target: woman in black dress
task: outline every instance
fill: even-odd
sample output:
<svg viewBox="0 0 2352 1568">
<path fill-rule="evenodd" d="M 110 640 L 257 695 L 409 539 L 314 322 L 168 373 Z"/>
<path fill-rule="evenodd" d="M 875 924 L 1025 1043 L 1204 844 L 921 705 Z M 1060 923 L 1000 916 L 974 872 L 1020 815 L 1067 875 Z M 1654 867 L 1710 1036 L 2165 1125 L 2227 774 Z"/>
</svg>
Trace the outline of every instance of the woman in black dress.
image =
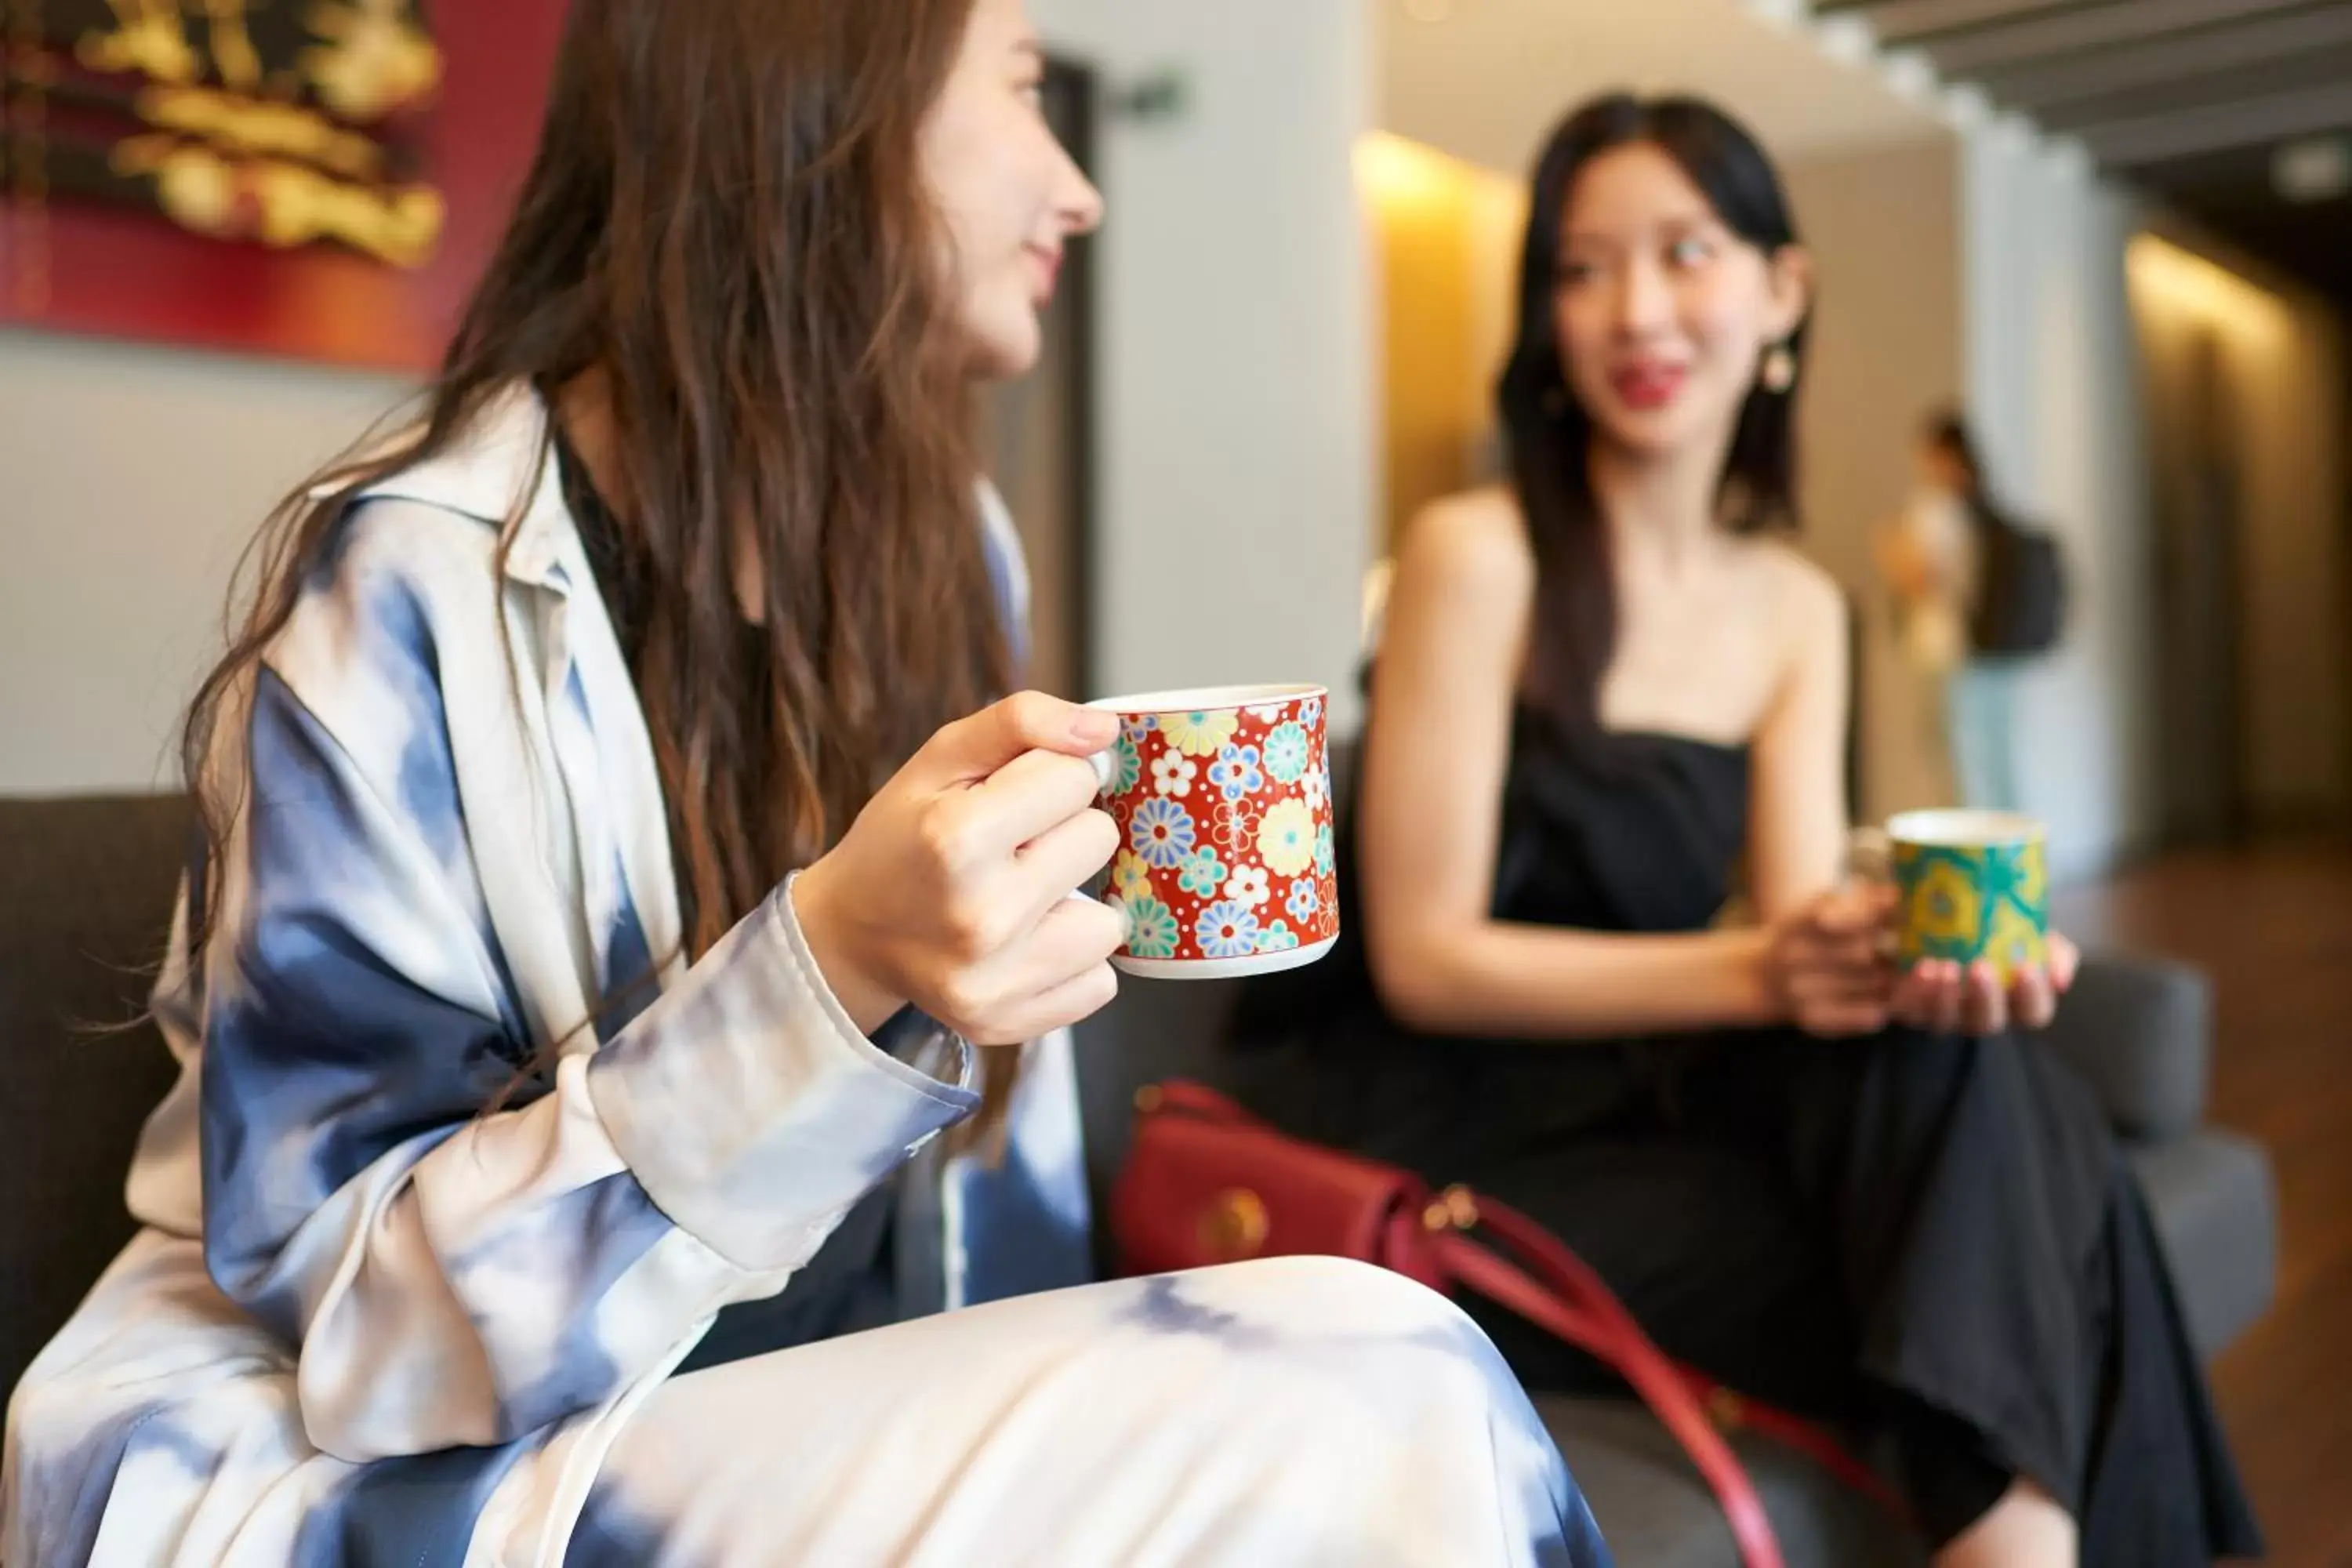
<svg viewBox="0 0 2352 1568">
<path fill-rule="evenodd" d="M 1351 887 L 1362 946 L 1252 997 L 1250 1099 L 1291 1130 L 1482 1188 L 1551 1226 L 1608 1278 L 1666 1348 L 1756 1395 L 1881 1426 L 1942 1568 L 2190 1564 L 2260 1546 L 2137 1191 L 2087 1089 L 2023 1031 L 2047 1023 L 2075 967 L 2071 945 L 2005 995 L 1988 972 L 1932 964 L 1898 976 L 1881 959 L 1892 897 L 1843 883 L 1848 618 L 1835 585 L 1784 542 L 1792 516 L 1791 394 L 1801 368 L 1811 279 L 1775 173 L 1747 133 L 1706 104 L 1608 98 L 1571 115 L 1540 160 L 1523 265 L 1518 339 L 1501 388 L 1513 482 L 1433 505 L 1402 546 L 1373 681 Z M 1486 1321 L 1531 1385 L 1574 1386 L 1596 1369 L 1505 1313 Z M 1752 925 L 1719 920 L 1742 869 Z"/>
</svg>

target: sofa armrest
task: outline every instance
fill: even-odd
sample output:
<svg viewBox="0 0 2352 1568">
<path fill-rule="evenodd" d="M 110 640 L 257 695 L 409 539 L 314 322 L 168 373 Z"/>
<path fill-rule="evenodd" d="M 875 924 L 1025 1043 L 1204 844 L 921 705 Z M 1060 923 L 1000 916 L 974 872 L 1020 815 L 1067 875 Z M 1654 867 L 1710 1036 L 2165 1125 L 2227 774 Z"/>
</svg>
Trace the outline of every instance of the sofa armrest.
<svg viewBox="0 0 2352 1568">
<path fill-rule="evenodd" d="M 2078 980 L 2045 1038 L 2090 1083 L 2119 1131 L 2132 1139 L 2160 1142 L 2195 1131 L 2205 1114 L 2211 1061 L 2212 994 L 2208 977 L 2189 966 L 2167 960 L 2105 954 L 2086 958 Z"/>
</svg>

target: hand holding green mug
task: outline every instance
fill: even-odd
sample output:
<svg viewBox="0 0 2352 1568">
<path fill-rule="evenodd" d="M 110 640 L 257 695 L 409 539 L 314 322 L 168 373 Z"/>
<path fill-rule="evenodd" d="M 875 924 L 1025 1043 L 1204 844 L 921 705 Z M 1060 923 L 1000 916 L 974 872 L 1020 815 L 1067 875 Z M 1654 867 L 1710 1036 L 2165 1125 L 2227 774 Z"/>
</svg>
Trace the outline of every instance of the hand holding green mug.
<svg viewBox="0 0 2352 1568">
<path fill-rule="evenodd" d="M 1903 973 L 1893 1011 L 1906 1022 L 1931 1031 L 1991 1035 L 2011 1026 L 2043 1028 L 2074 978 L 2080 957 L 2073 944 L 2049 929 L 2046 830 L 2032 819 L 2006 813 L 1932 810 L 1898 816 L 1888 825 L 1889 868 L 1895 896 L 1893 915 L 1895 957 Z"/>
</svg>

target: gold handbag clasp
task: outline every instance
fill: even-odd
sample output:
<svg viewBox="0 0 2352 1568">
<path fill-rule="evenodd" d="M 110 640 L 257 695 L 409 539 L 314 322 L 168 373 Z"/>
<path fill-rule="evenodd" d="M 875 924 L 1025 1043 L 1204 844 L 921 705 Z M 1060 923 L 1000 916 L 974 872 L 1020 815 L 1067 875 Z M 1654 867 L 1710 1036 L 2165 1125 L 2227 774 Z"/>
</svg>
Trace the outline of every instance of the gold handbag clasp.
<svg viewBox="0 0 2352 1568">
<path fill-rule="evenodd" d="M 1474 1194 L 1465 1186 L 1454 1185 L 1437 1194 L 1424 1209 L 1423 1220 L 1425 1228 L 1432 1231 L 1456 1230 L 1470 1230 L 1478 1225 L 1478 1211 Z"/>
<path fill-rule="evenodd" d="M 1238 1188 L 1226 1190 L 1213 1199 L 1199 1223 L 1198 1238 L 1203 1252 L 1223 1260 L 1238 1260 L 1255 1256 L 1265 1244 L 1270 1235 L 1270 1215 L 1263 1198 L 1250 1190 Z"/>
</svg>

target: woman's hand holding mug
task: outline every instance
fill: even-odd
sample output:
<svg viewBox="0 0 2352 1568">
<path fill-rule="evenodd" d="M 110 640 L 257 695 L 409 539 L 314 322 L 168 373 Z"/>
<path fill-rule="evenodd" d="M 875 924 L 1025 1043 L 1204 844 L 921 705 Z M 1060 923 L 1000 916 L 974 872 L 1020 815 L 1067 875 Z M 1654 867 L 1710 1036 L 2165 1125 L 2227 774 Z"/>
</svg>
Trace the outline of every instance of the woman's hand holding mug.
<svg viewBox="0 0 2352 1568">
<path fill-rule="evenodd" d="M 1103 870 L 1119 844 L 1119 828 L 1097 805 L 1099 773 L 1088 759 L 1112 745 L 1120 732 L 1118 716 L 1026 691 L 940 730 L 873 798 L 838 844 L 793 881 L 793 907 L 821 973 L 856 1025 L 869 1034 L 909 1003 L 975 1045 L 1014 1045 L 1090 1016 L 1116 995 L 1117 979 L 1108 961 L 1127 935 L 1119 911 L 1073 893 Z"/>
<path fill-rule="evenodd" d="M 1782 1015 L 1804 1032 L 1823 1039 L 1863 1038 L 1882 1032 L 1890 1024 L 1898 984 L 1886 955 L 1897 906 L 1894 889 L 1857 882 L 1824 893 L 1771 927 L 1767 934 L 1766 966 L 1768 984 Z"/>
<path fill-rule="evenodd" d="M 1885 832 L 1857 834 L 1853 861 L 1857 881 L 1821 900 L 1775 934 L 1781 994 L 1798 1025 L 1816 1034 L 1853 1037 L 1898 1022 L 1927 1032 L 1981 1037 L 2011 1028 L 2046 1028 L 2077 974 L 2081 956 L 2073 942 L 2048 929 L 2045 829 L 2033 820 L 2009 814 L 1938 810 L 1898 816 Z M 1835 950 L 1847 967 L 1826 972 L 1822 956 L 1833 933 L 1848 934 L 1866 909 L 1885 986 L 1882 1015 L 1870 1025 L 1869 991 L 1853 975 L 1852 941 Z"/>
<path fill-rule="evenodd" d="M 2048 1026 L 2079 970 L 2080 952 L 2069 940 L 2053 931 L 2046 936 L 2046 959 L 2021 962 L 2006 973 L 1993 961 L 1924 958 L 1906 967 L 1888 955 L 1899 946 L 1905 908 L 1900 893 L 1892 887 L 1861 883 L 1826 893 L 1772 929 L 1768 941 L 1769 980 L 1783 1015 L 1806 1033 L 1831 1039 L 1867 1037 L 1897 1022 L 1931 1033 L 1983 1037 L 2016 1026 L 2034 1031 Z"/>
<path fill-rule="evenodd" d="M 2074 984 L 2081 960 L 2077 947 L 2060 933 L 2047 935 L 2047 959 L 2021 965 L 2005 979 L 1992 961 L 1980 958 L 1966 963 L 1951 959 L 1922 959 L 1901 977 L 1894 1000 L 1894 1016 L 1912 1026 L 1933 1033 L 1982 1036 L 1999 1033 L 2013 1026 L 2029 1030 L 2045 1029 L 2054 1018 L 2059 1002 Z"/>
<path fill-rule="evenodd" d="M 1895 817 L 1886 828 L 1888 871 L 1898 899 L 1892 951 L 1904 976 L 1894 1005 L 1896 1017 L 1922 1030 L 1975 1036 L 2048 1026 L 2076 974 L 2080 952 L 2049 928 L 2046 829 L 2039 821 L 2011 813 L 1951 810 L 1908 813 Z"/>
</svg>

